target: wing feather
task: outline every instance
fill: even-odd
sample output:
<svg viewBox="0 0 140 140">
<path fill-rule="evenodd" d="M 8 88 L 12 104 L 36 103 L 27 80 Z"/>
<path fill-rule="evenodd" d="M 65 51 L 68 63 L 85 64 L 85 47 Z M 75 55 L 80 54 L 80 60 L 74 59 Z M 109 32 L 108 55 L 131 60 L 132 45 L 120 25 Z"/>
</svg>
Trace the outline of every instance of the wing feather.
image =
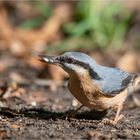
<svg viewBox="0 0 140 140">
<path fill-rule="evenodd" d="M 98 74 L 102 77 L 104 78 L 100 80 L 96 80 L 97 83 L 100 87 L 103 94 L 111 96 L 114 96 L 118 94 L 126 88 L 127 88 L 132 81 L 133 77 L 133 75 L 119 69 L 114 68 L 102 67 L 101 71 L 100 69 Z"/>
</svg>

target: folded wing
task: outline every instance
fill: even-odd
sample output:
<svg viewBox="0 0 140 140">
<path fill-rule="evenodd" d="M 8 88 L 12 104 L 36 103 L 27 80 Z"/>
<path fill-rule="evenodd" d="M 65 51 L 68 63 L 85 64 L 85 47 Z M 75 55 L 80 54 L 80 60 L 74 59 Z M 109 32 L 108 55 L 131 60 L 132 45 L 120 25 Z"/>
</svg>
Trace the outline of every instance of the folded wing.
<svg viewBox="0 0 140 140">
<path fill-rule="evenodd" d="M 102 77 L 102 79 L 100 80 L 96 80 L 96 81 L 99 86 L 101 90 L 105 95 L 114 96 L 118 94 L 130 85 L 130 83 L 131 83 L 134 76 L 134 75 L 128 73 L 119 69 L 114 68 L 102 67 L 102 69 L 100 70 L 98 70 L 100 77 Z"/>
</svg>

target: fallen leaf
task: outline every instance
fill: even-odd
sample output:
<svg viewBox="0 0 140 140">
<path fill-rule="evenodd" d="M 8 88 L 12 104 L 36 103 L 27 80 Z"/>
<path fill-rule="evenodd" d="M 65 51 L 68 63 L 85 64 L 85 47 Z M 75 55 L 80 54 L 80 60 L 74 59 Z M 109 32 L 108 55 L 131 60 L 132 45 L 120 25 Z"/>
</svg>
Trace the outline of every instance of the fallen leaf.
<svg viewBox="0 0 140 140">
<path fill-rule="evenodd" d="M 20 127 L 21 126 L 15 125 L 17 124 L 14 124 L 10 125 L 11 128 L 16 129 Z"/>
</svg>

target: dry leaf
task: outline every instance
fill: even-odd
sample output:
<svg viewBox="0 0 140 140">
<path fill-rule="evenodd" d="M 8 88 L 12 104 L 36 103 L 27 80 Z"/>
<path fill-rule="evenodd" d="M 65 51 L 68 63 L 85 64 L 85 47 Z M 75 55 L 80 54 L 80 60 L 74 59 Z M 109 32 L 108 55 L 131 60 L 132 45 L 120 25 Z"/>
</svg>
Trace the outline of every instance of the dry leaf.
<svg viewBox="0 0 140 140">
<path fill-rule="evenodd" d="M 120 58 L 119 59 L 116 65 L 118 65 L 116 66 L 126 71 L 131 72 L 138 72 L 140 69 L 138 67 L 138 62 L 139 64 L 138 60 L 139 62 L 139 57 L 136 53 L 132 52 L 127 52 L 125 55 Z"/>
</svg>

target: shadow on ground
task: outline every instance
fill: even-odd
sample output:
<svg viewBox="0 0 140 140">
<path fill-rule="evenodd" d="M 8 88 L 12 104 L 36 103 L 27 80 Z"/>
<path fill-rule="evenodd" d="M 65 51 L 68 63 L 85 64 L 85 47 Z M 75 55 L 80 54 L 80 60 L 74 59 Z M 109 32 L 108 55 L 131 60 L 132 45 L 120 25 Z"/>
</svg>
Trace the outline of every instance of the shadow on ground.
<svg viewBox="0 0 140 140">
<path fill-rule="evenodd" d="M 72 116 L 69 114 L 75 110 L 70 110 L 63 112 L 57 112 L 44 110 L 43 108 L 37 108 L 25 109 L 17 110 L 19 111 L 5 107 L 0 109 L 1 110 L 1 114 L 2 114 L 8 117 L 23 116 L 33 118 L 35 118 L 47 120 L 51 119 L 55 120 L 56 119 L 60 119 L 65 120 L 66 118 L 69 119 L 72 117 L 74 117 L 76 119 L 93 120 L 99 120 L 105 117 L 106 114 L 107 116 L 107 111 L 99 111 L 93 110 L 89 111 L 85 111 L 78 113 L 78 112 Z"/>
</svg>

